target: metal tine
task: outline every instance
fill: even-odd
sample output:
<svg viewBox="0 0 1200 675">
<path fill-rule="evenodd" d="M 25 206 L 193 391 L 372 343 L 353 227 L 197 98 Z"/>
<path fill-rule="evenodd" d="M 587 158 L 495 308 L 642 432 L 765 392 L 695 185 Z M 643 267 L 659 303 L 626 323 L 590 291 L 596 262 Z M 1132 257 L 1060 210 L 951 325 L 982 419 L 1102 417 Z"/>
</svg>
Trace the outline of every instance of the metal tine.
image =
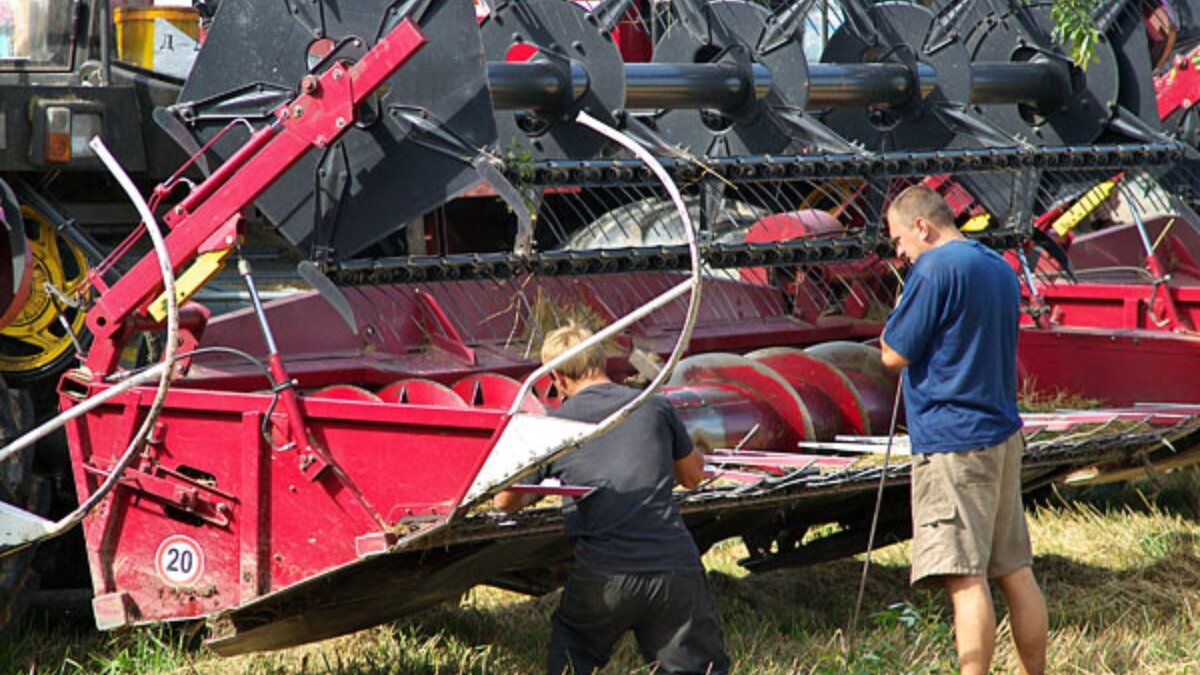
<svg viewBox="0 0 1200 675">
<path fill-rule="evenodd" d="M 560 202 L 563 208 L 569 212 L 562 219 L 567 222 L 583 222 L 585 228 L 592 223 L 594 219 L 590 211 L 584 210 L 580 200 L 572 199 L 565 199 Z M 571 230 L 568 226 L 563 233 L 563 239 L 556 243 L 559 248 L 573 248 L 572 239 L 578 236 L 581 230 Z M 603 198 L 604 195 L 603 191 L 597 191 L 598 198 Z"/>
<path fill-rule="evenodd" d="M 605 34 L 609 33 L 615 29 L 622 19 L 629 11 L 633 0 L 603 0 L 587 14 L 587 19 L 594 24 L 599 32 Z"/>
<path fill-rule="evenodd" d="M 755 50 L 758 55 L 765 55 L 777 49 L 802 36 L 805 28 L 805 20 L 816 0 L 798 0 L 767 17 L 765 26 L 756 45 Z"/>
<path fill-rule="evenodd" d="M 933 55 L 956 40 L 959 36 L 960 24 L 969 16 L 974 14 L 974 10 L 978 4 L 978 0 L 951 0 L 938 11 L 924 40 L 921 50 L 925 55 Z"/>
<path fill-rule="evenodd" d="M 542 199 L 537 215 L 539 225 L 544 225 L 549 231 L 552 238 L 548 241 L 542 241 L 540 248 L 560 248 L 566 240 L 567 234 L 564 223 L 559 216 L 554 200 Z M 537 233 L 535 229 L 535 238 Z"/>
<path fill-rule="evenodd" d="M 867 4 L 862 0 L 840 0 L 845 19 L 853 31 L 869 45 L 878 45 L 881 41 L 877 28 L 870 17 Z"/>
<path fill-rule="evenodd" d="M 671 5 L 678 20 L 682 22 L 686 30 L 701 44 L 711 44 L 711 35 L 714 30 L 722 30 L 718 21 L 709 21 L 714 18 L 707 8 L 707 0 L 673 0 Z"/>
</svg>

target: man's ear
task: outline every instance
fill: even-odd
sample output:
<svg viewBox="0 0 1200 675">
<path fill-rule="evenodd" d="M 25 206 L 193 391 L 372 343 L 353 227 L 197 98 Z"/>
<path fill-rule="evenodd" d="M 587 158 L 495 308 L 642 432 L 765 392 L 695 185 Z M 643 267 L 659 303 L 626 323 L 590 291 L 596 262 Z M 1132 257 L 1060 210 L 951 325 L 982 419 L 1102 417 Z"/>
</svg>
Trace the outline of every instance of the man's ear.
<svg viewBox="0 0 1200 675">
<path fill-rule="evenodd" d="M 920 240 L 924 242 L 928 241 L 931 231 L 931 226 L 928 220 L 922 217 L 916 217 L 913 222 L 913 227 L 917 228 Z"/>
</svg>

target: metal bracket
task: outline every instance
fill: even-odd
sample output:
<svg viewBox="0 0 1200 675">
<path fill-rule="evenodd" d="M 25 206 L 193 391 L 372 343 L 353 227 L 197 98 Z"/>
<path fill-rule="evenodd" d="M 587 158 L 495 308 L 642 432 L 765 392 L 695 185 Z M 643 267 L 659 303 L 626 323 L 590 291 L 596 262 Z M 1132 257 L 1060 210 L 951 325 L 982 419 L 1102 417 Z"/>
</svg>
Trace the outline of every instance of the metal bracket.
<svg viewBox="0 0 1200 675">
<path fill-rule="evenodd" d="M 154 467 L 147 471 L 136 468 L 127 468 L 119 483 L 127 489 L 165 505 L 176 508 L 211 525 L 222 528 L 229 528 L 234 497 L 197 482 L 182 474 L 160 467 Z M 83 465 L 86 472 L 105 478 L 109 476 L 109 472 L 91 465 Z"/>
</svg>

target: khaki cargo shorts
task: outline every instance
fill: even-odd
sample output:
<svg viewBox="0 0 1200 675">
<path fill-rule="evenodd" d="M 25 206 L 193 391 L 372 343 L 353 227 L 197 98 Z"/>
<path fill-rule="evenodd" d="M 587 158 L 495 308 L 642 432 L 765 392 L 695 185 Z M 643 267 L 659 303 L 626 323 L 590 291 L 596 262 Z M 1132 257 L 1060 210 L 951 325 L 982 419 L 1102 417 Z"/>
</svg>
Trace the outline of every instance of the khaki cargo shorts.
<svg viewBox="0 0 1200 675">
<path fill-rule="evenodd" d="M 1021 497 L 1020 477 L 1024 440 L 1019 431 L 1002 443 L 981 449 L 949 453 L 914 454 L 912 468 L 912 501 L 913 533 L 911 583 L 915 585 L 929 578 L 944 575 L 968 575 L 998 578 L 1032 564 L 1031 546 Z"/>
</svg>

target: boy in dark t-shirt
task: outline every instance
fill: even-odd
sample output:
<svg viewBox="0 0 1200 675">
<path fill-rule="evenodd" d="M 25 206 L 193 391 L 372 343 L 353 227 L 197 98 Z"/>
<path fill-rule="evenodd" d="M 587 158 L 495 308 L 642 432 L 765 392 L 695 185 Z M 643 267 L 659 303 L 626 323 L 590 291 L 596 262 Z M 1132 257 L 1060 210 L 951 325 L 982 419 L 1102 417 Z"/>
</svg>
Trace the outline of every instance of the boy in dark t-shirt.
<svg viewBox="0 0 1200 675">
<path fill-rule="evenodd" d="M 553 619 L 547 668 L 549 673 L 590 673 L 608 663 L 614 643 L 627 631 L 632 629 L 643 657 L 662 673 L 726 673 L 729 667 L 714 606 L 697 549 L 671 496 L 675 481 L 692 488 L 703 479 L 703 456 L 695 450 L 676 412 L 664 398 L 652 397 L 616 428 L 554 462 L 539 477 L 557 477 L 565 483 L 597 488 L 582 500 L 567 500 L 564 509 L 566 533 L 575 543 L 575 561 Z M 605 353 L 597 344 L 551 373 L 560 391 L 567 399 L 554 415 L 594 424 L 636 398 L 637 391 L 611 382 L 604 371 Z M 545 363 L 591 336 L 590 330 L 571 325 L 551 332 L 543 343 L 542 359 Z M 529 503 L 527 495 L 503 491 L 496 499 L 496 507 L 513 513 Z"/>
</svg>

